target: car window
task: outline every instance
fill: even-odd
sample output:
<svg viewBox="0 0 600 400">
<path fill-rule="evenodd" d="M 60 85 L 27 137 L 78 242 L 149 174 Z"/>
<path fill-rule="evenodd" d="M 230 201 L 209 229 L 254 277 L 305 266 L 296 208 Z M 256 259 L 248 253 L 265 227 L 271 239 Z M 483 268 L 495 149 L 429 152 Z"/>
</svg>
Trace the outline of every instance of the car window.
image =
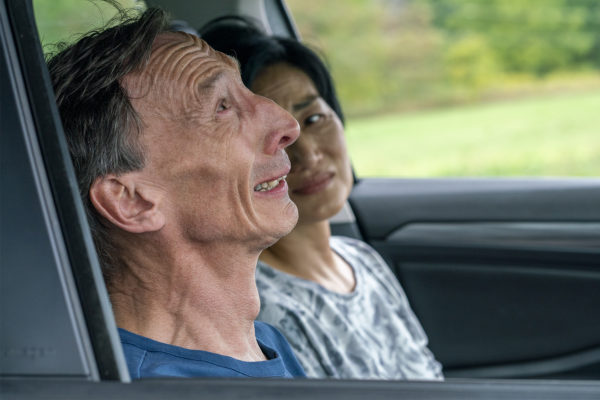
<svg viewBox="0 0 600 400">
<path fill-rule="evenodd" d="M 45 53 L 54 51 L 56 42 L 73 42 L 82 34 L 92 29 L 104 26 L 116 13 L 116 9 L 107 2 L 72 0 L 58 0 L 54 1 L 38 0 L 33 0 L 34 11 L 41 42 Z M 144 1 L 138 0 L 119 0 L 115 2 L 119 4 L 125 9 L 135 9 L 142 10 L 146 8 Z"/>
<path fill-rule="evenodd" d="M 323 2 L 316 0 L 288 0 L 288 4 L 304 41 L 322 50 L 330 65 L 347 119 L 347 136 L 355 170 L 359 177 L 372 176 L 438 177 L 445 176 L 593 176 L 600 170 L 600 141 L 595 128 L 600 122 L 596 109 L 600 101 L 600 24 L 600 3 L 587 0 L 476 1 L 452 0 L 430 0 L 332 1 L 328 7 L 336 10 L 336 18 L 320 11 Z"/>
</svg>

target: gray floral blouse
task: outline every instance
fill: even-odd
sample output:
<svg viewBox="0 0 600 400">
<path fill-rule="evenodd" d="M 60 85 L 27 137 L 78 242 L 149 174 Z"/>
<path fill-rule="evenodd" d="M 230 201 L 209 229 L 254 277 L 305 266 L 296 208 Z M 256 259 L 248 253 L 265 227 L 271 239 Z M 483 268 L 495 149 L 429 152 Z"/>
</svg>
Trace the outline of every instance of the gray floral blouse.
<svg viewBox="0 0 600 400">
<path fill-rule="evenodd" d="M 330 241 L 331 248 L 343 258 L 354 270 L 356 286 L 352 293 L 344 294 L 332 292 L 316 283 L 287 274 L 260 262 L 257 267 L 256 278 L 261 300 L 261 309 L 258 319 L 271 324 L 278 328 L 287 338 L 309 377 L 320 378 L 397 379 L 443 379 L 441 367 L 427 347 L 427 338 L 419 322 L 411 309 L 405 294 L 396 278 L 379 254 L 364 242 L 344 237 L 332 237 Z"/>
</svg>

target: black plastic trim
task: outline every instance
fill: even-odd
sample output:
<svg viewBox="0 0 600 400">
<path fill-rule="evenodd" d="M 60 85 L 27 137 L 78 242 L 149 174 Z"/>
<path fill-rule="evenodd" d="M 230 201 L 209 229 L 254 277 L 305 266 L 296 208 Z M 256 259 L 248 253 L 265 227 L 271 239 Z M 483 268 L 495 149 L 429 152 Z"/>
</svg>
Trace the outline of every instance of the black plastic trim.
<svg viewBox="0 0 600 400">
<path fill-rule="evenodd" d="M 277 8 L 287 28 L 288 32 L 290 32 L 290 36 L 298 40 L 301 40 L 300 33 L 295 24 L 291 14 L 287 6 L 283 0 L 263 0 L 266 1 L 272 1 Z M 267 7 L 265 3 L 265 10 Z"/>
<path fill-rule="evenodd" d="M 50 310 L 58 313 L 50 317 L 64 322 L 63 310 L 68 317 L 70 323 L 59 340 L 54 326 L 39 332 L 21 331 L 24 327 L 16 314 L 6 316 L 2 332 L 14 338 L 0 337 L 2 350 L 0 364 L 8 362 L 8 365 L 0 365 L 0 376 L 35 376 L 42 371 L 51 371 L 49 360 L 57 361 L 55 373 L 82 378 L 98 379 L 98 373 L 73 277 L 41 154 L 23 79 L 4 2 L 0 6 L 0 28 L 3 70 L 2 82 L 8 82 L 1 92 L 3 102 L 2 117 L 2 128 L 8 130 L 3 140 L 10 138 L 0 156 L 9 158 L 0 160 L 4 167 L 18 169 L 7 173 L 16 175 L 23 181 L 10 190 L 21 195 L 17 205 L 10 200 L 11 194 L 7 195 L 10 213 L 2 216 L 13 221 L 2 220 L 4 234 L 13 235 L 31 245 L 35 244 L 36 252 L 20 255 L 12 249 L 0 255 L 1 275 L 10 274 L 10 279 L 31 275 L 30 265 L 26 266 L 20 263 L 35 263 L 36 267 L 44 266 L 56 269 L 58 286 L 52 286 L 52 272 L 43 267 L 36 279 L 43 279 L 42 286 L 33 291 L 29 283 L 35 286 L 35 280 L 27 282 L 20 281 L 25 287 L 4 284 L 3 300 L 12 304 L 2 304 L 3 309 L 23 310 L 19 307 L 26 295 L 37 294 L 46 301 L 50 301 L 47 295 L 58 294 L 64 301 L 64 310 L 54 302 L 44 308 L 44 301 L 36 303 L 34 298 L 28 306 L 41 308 L 27 310 L 21 317 L 44 324 L 38 317 L 44 318 Z M 31 236 L 24 238 L 22 228 L 28 229 L 18 224 L 34 224 L 45 243 L 36 243 Z M 16 356 L 20 350 L 26 349 L 40 355 L 50 349 L 47 357 L 40 357 L 40 362 L 31 362 L 35 357 L 31 355 Z M 76 354 L 81 364 L 80 369 L 60 357 L 60 353 Z M 62 338 L 71 337 L 75 342 L 59 343 Z M 24 191 L 23 182 L 27 187 L 27 181 L 31 186 L 31 192 Z M 15 347 L 14 339 L 24 341 Z M 31 215 L 38 215 L 38 220 L 30 220 Z M 9 238 L 1 236 L 0 243 Z M 3 192 L 1 203 L 6 199 Z M 8 111 L 16 115 L 7 116 Z M 30 215 L 20 215 L 28 211 Z M 13 162 L 20 163 L 18 168 Z"/>
<path fill-rule="evenodd" d="M 61 124 L 38 36 L 31 0 L 6 0 L 5 2 L 11 25 L 16 38 L 17 49 L 23 70 L 24 78 L 37 131 L 40 148 L 44 161 L 72 270 L 99 372 L 101 379 L 129 381 L 129 376 L 116 329 L 114 319 L 87 221 L 80 198 L 73 168 Z"/>
<path fill-rule="evenodd" d="M 426 263 L 456 263 L 473 264 L 502 265 L 508 263 L 525 263 L 533 267 L 537 266 L 545 268 L 564 268 L 564 264 L 583 268 L 588 267 L 592 270 L 598 271 L 600 263 L 600 250 L 583 250 L 571 251 L 552 249 L 513 249 L 494 247 L 483 247 L 464 245 L 449 246 L 439 245 L 420 245 L 416 244 L 404 245 L 386 241 L 372 241 L 371 245 L 388 260 L 393 260 L 397 263 L 411 262 Z"/>
<path fill-rule="evenodd" d="M 315 380 L 302 379 L 296 380 L 194 379 L 178 380 L 155 379 L 124 384 L 108 382 L 104 383 L 94 383 L 59 381 L 0 381 L 0 393 L 5 400 L 60 398 L 113 399 L 141 399 L 146 400 L 172 398 L 183 399 L 194 398 L 227 400 L 232 399 L 300 399 L 323 400 L 341 399 L 348 400 L 378 399 L 449 400 L 479 399 L 486 400 L 540 399 L 549 400 L 597 400 L 600 396 L 600 383 L 591 381 L 529 381 L 507 380 L 449 380 L 443 382 Z"/>
<path fill-rule="evenodd" d="M 361 180 L 354 188 L 350 198 L 350 202 L 363 236 L 369 240 L 383 240 L 394 231 L 412 223 L 422 222 L 433 223 L 498 222 L 600 222 L 600 208 L 598 204 L 600 197 L 600 179 L 594 178 L 474 178 L 422 179 L 386 178 L 370 178 Z"/>
<path fill-rule="evenodd" d="M 522 378 L 530 377 L 538 377 L 542 375 L 562 374 L 566 371 L 575 371 L 583 369 L 589 366 L 596 366 L 598 369 L 600 365 L 600 347 L 598 347 L 560 357 L 556 357 L 535 361 L 469 368 L 457 368 L 450 371 L 446 370 L 445 373 L 446 377 L 480 378 L 480 377 L 509 378 L 514 376 L 518 376 Z"/>
<path fill-rule="evenodd" d="M 548 250 L 555 251 L 561 249 L 565 251 L 595 251 L 600 257 L 600 222 L 528 222 L 524 221 L 516 222 L 482 222 L 448 223 L 411 223 L 393 232 L 385 240 L 400 245 L 468 245 L 472 247 L 487 247 L 496 248 Z"/>
</svg>

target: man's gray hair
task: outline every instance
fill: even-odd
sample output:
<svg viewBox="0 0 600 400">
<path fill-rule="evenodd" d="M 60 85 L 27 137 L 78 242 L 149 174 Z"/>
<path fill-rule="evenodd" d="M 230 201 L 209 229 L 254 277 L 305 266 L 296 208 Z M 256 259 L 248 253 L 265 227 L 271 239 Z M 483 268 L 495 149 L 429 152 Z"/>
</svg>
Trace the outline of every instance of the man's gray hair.
<svg viewBox="0 0 600 400">
<path fill-rule="evenodd" d="M 108 28 L 89 32 L 71 45 L 59 45 L 59 52 L 49 59 L 48 66 L 71 157 L 75 168 L 80 192 L 106 279 L 110 280 L 111 272 L 116 264 L 114 247 L 111 242 L 108 223 L 96 210 L 89 199 L 89 190 L 96 178 L 112 174 L 119 174 L 140 169 L 144 167 L 144 152 L 139 139 L 142 127 L 140 118 L 133 107 L 121 82 L 124 76 L 141 68 L 150 57 L 153 42 L 157 35 L 167 30 L 168 20 L 165 12 L 152 7 L 137 17 L 130 17 L 123 10 L 119 10 L 118 23 Z"/>
</svg>

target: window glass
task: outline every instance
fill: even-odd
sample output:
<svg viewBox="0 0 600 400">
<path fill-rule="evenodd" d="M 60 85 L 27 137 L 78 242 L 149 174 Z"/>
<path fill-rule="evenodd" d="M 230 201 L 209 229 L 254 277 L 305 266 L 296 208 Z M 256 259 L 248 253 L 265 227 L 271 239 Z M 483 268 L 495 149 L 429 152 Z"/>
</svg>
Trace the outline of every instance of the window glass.
<svg viewBox="0 0 600 400">
<path fill-rule="evenodd" d="M 322 51 L 329 63 L 347 119 L 346 130 L 353 163 L 358 176 L 398 176 L 421 177 L 452 176 L 591 176 L 600 172 L 600 115 L 597 111 L 600 102 L 600 2 L 590 0 L 330 0 L 327 9 L 335 9 L 335 18 L 328 12 L 322 12 L 323 2 L 319 0 L 287 0 L 304 42 Z"/>
<path fill-rule="evenodd" d="M 34 11 L 41 42 L 45 53 L 56 51 L 54 44 L 61 41 L 66 42 L 73 42 L 82 34 L 92 29 L 104 26 L 116 13 L 116 9 L 109 4 L 101 1 L 79 0 L 33 0 Z M 136 9 L 141 10 L 145 9 L 144 1 L 134 0 L 119 0 L 115 1 L 126 9 Z"/>
<path fill-rule="evenodd" d="M 91 376 L 92 351 L 81 337 L 84 331 L 78 311 L 77 301 L 72 295 L 73 282 L 68 272 L 54 208 L 37 143 L 26 100 L 22 95 L 23 84 L 21 80 L 14 50 L 3 35 L 0 44 L 0 116 L 1 125 L 0 144 L 0 187 L 4 188 L 0 194 L 0 380 L 7 376 L 65 377 L 70 378 Z"/>
</svg>

